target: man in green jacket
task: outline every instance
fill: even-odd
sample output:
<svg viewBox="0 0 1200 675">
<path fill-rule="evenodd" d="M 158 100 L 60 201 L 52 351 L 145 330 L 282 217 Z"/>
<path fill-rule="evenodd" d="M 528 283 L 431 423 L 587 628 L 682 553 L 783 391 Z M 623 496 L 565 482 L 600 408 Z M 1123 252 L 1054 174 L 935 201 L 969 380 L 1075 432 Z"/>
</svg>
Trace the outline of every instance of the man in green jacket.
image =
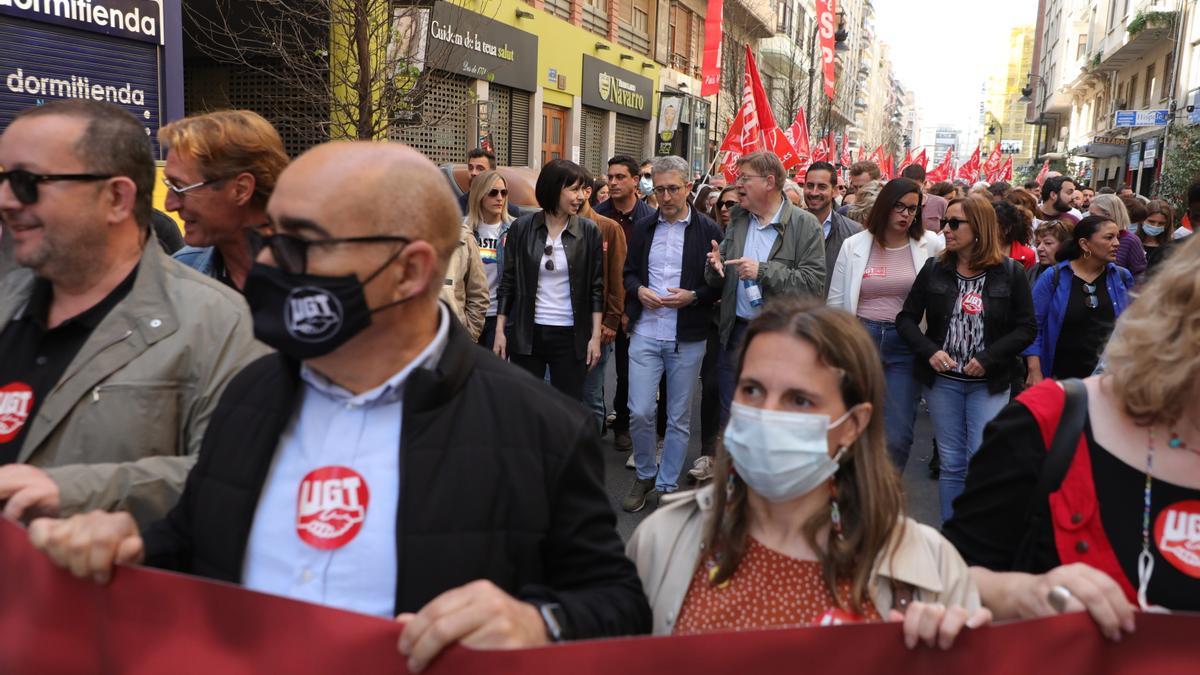
<svg viewBox="0 0 1200 675">
<path fill-rule="evenodd" d="M 712 241 L 705 274 L 708 285 L 722 288 L 719 327 L 721 350 L 718 360 L 718 382 L 723 424 L 727 420 L 734 392 L 737 355 L 748 322 L 756 316 L 763 302 L 775 296 L 802 295 L 823 298 L 825 285 L 825 254 L 822 228 L 813 215 L 784 198 L 782 191 L 786 176 L 782 162 L 771 152 L 755 152 L 739 158 L 736 184 L 742 207 L 734 207 L 723 242 Z"/>
<path fill-rule="evenodd" d="M 28 519 L 41 515 L 67 515 L 93 509 L 128 510 L 143 524 L 162 517 L 178 498 L 218 398 L 230 378 L 243 366 L 268 350 L 254 340 L 248 309 L 238 293 L 170 259 L 156 242 L 150 228 L 154 166 L 144 126 L 124 110 L 108 104 L 66 99 L 21 112 L 0 136 L 0 222 L 13 243 L 18 268 L 0 282 L 0 500 L 6 517 Z"/>
</svg>

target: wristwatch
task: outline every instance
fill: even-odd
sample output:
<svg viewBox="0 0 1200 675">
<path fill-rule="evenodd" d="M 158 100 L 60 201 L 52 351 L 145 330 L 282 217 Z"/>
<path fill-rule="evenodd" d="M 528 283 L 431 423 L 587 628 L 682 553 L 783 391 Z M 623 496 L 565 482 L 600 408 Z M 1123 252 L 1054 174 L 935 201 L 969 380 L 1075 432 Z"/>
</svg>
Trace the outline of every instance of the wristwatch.
<svg viewBox="0 0 1200 675">
<path fill-rule="evenodd" d="M 567 639 L 566 631 L 567 619 L 566 615 L 560 604 L 556 603 L 546 603 L 538 605 L 539 612 L 545 624 L 547 635 L 552 642 L 561 642 Z"/>
</svg>

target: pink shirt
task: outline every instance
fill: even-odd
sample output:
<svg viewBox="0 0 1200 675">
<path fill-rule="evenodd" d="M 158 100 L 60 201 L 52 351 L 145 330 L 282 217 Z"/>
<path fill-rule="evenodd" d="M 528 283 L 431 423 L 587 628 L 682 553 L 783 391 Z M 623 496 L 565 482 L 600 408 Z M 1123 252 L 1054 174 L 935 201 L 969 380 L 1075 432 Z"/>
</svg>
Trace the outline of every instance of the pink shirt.
<svg viewBox="0 0 1200 675">
<path fill-rule="evenodd" d="M 900 311 L 915 280 L 916 272 L 910 248 L 907 244 L 897 249 L 887 249 L 873 242 L 863 275 L 857 311 L 858 316 L 865 319 L 887 322 L 893 322 Z"/>
</svg>

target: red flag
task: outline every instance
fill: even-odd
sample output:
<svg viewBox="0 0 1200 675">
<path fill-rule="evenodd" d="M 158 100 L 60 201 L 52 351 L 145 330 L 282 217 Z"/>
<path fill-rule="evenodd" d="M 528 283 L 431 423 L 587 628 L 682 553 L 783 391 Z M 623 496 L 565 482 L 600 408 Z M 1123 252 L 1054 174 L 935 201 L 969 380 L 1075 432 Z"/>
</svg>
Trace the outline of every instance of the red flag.
<svg viewBox="0 0 1200 675">
<path fill-rule="evenodd" d="M 981 148 L 978 144 L 968 161 L 959 168 L 956 177 L 970 183 L 974 183 L 979 172 Z"/>
<path fill-rule="evenodd" d="M 812 154 L 811 163 L 826 161 L 830 161 L 834 155 L 834 136 L 831 131 L 827 138 L 822 139 L 817 145 Z"/>
<path fill-rule="evenodd" d="M 796 167 L 804 165 L 804 160 L 800 156 L 786 136 L 784 132 L 777 127 L 773 127 L 766 132 L 765 137 L 767 148 L 773 152 L 782 162 L 786 170 L 790 170 Z"/>
<path fill-rule="evenodd" d="M 952 172 L 952 164 L 953 162 L 952 149 L 948 149 L 942 162 L 932 171 L 927 174 L 927 180 L 934 182 L 939 182 L 949 180 Z"/>
<path fill-rule="evenodd" d="M 926 151 L 923 147 L 920 152 L 912 159 L 910 163 L 913 164 L 920 165 L 923 170 L 927 170 L 928 161 L 926 155 Z"/>
<path fill-rule="evenodd" d="M 1049 171 L 1049 160 L 1045 160 L 1044 164 L 1037 175 L 1036 180 L 1039 186 L 1043 184 Z"/>
<path fill-rule="evenodd" d="M 1013 159 L 1010 155 L 1006 160 L 1001 173 L 1001 179 L 1007 182 L 1011 182 L 1013 179 Z"/>
<path fill-rule="evenodd" d="M 886 180 L 890 180 L 896 177 L 896 174 L 894 162 L 894 157 L 892 154 L 888 154 L 885 160 L 885 166 L 880 168 Z"/>
<path fill-rule="evenodd" d="M 700 96 L 704 97 L 717 94 L 720 87 L 720 78 L 721 48 L 723 28 L 723 0 L 708 0 L 706 13 L 702 72 L 702 84 Z"/>
<path fill-rule="evenodd" d="M 769 100 L 766 95 L 751 48 L 747 44 L 746 49 L 746 71 L 747 85 L 752 93 L 758 125 L 763 133 L 777 125 L 771 109 Z"/>
<path fill-rule="evenodd" d="M 997 143 L 985 162 L 982 168 L 982 172 L 988 182 L 995 182 L 999 180 L 999 174 L 1003 165 L 1003 156 L 999 143 Z"/>
<path fill-rule="evenodd" d="M 883 161 L 883 150 L 881 145 L 879 145 L 872 154 L 868 160 L 872 162 L 878 166 L 882 167 Z"/>
<path fill-rule="evenodd" d="M 914 162 L 911 154 L 911 150 L 906 150 L 905 156 L 897 170 L 898 173 L 903 172 L 904 168 L 905 168 Z"/>
<path fill-rule="evenodd" d="M 728 184 L 732 185 L 736 180 L 738 175 L 737 164 L 737 160 L 741 154 L 734 152 L 726 152 L 723 160 L 720 166 L 722 172 Z"/>
<path fill-rule="evenodd" d="M 741 138 L 745 119 L 746 111 L 744 105 L 738 112 L 737 116 L 733 119 L 725 138 L 718 150 L 724 152 L 727 151 L 739 153 L 742 151 Z"/>
<path fill-rule="evenodd" d="M 848 167 L 852 162 L 851 154 L 848 143 L 848 134 L 843 131 L 842 138 L 842 148 L 840 158 L 840 164 L 844 167 Z"/>
<path fill-rule="evenodd" d="M 827 97 L 832 100 L 835 96 L 835 29 L 836 0 L 816 0 L 816 13 L 819 26 L 820 48 L 823 66 L 823 90 Z"/>
<path fill-rule="evenodd" d="M 798 111 L 795 119 L 785 134 L 793 146 L 799 158 L 805 163 L 809 163 L 811 158 L 812 152 L 805 113 L 805 110 L 801 107 Z"/>
</svg>

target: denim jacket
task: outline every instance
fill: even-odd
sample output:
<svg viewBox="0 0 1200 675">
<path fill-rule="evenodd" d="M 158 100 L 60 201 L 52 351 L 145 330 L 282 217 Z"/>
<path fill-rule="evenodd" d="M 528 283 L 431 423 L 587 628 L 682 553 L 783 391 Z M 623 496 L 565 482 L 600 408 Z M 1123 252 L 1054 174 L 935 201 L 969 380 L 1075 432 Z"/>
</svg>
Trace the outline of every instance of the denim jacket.
<svg viewBox="0 0 1200 675">
<path fill-rule="evenodd" d="M 1033 297 L 1038 328 L 1038 338 L 1023 352 L 1023 356 L 1039 356 L 1042 375 L 1049 378 L 1052 372 L 1055 352 L 1070 295 L 1072 271 L 1067 260 L 1047 270 L 1039 276 L 1033 290 Z M 1108 262 L 1106 278 L 1107 289 L 1113 304 L 1114 316 L 1118 318 L 1130 302 L 1129 293 L 1135 283 L 1129 270 Z"/>
<path fill-rule="evenodd" d="M 173 254 L 174 259 L 204 275 L 215 279 L 219 274 L 217 266 L 219 258 L 216 246 L 204 247 L 185 246 Z"/>
</svg>

